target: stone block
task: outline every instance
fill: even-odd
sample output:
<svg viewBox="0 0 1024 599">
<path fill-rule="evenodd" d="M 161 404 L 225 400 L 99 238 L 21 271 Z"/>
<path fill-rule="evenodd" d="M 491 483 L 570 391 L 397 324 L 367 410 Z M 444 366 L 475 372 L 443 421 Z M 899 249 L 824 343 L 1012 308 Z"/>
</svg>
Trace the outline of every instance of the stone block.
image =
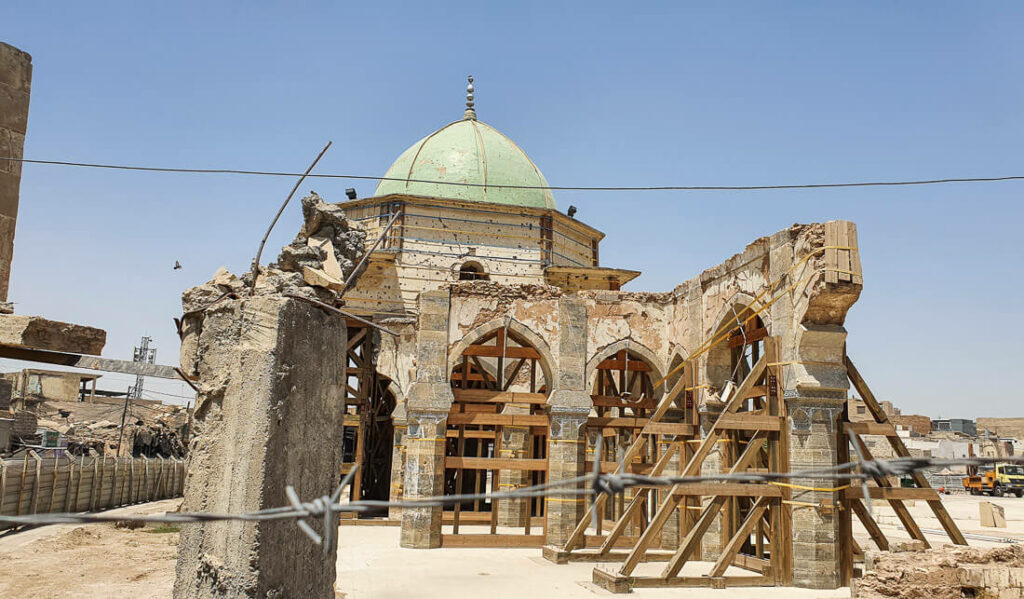
<svg viewBox="0 0 1024 599">
<path fill-rule="evenodd" d="M 991 502 L 983 501 L 978 503 L 980 514 L 980 519 L 982 527 L 987 527 L 1006 528 L 1007 526 L 1004 509 L 1002 506 Z"/>
<path fill-rule="evenodd" d="M 9 314 L 0 315 L 0 344 L 53 351 L 83 354 L 100 355 L 106 340 L 106 332 L 98 328 L 49 320 L 38 316 L 28 316 Z"/>
</svg>

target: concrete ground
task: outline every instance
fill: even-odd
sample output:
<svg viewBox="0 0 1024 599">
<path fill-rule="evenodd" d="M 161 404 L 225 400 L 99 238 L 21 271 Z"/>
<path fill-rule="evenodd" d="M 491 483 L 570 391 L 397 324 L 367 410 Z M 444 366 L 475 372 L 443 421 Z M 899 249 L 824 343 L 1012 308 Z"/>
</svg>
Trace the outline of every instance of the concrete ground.
<svg viewBox="0 0 1024 599">
<path fill-rule="evenodd" d="M 494 599 L 509 597 L 531 597 L 588 598 L 613 596 L 591 584 L 593 564 L 579 563 L 557 566 L 542 559 L 540 549 L 468 549 L 412 550 L 398 548 L 399 528 L 388 526 L 341 526 L 340 531 L 337 595 L 346 599 L 416 597 L 420 599 L 449 598 L 452 591 Z M 87 526 L 59 525 L 0 536 L 0 597 L 39 598 L 103 597 L 120 598 L 170 597 L 173 584 L 177 539 L 177 532 L 117 529 L 111 524 Z M 959 496 L 946 496 L 943 501 L 964 532 L 1024 541 L 1024 499 Z M 822 591 L 781 588 L 742 588 L 719 590 L 699 589 L 639 589 L 633 597 L 809 598 L 849 597 L 849 590 Z M 977 502 L 989 500 L 1005 508 L 1007 529 L 982 528 Z M 876 504 L 875 514 L 890 540 L 907 539 L 890 507 Z M 167 500 L 112 510 L 111 513 L 151 514 L 174 510 L 181 500 Z M 922 528 L 940 530 L 926 503 L 920 500 L 909 508 Z M 683 574 L 700 576 L 710 565 L 705 563 L 689 564 Z M 865 532 L 857 526 L 855 533 L 864 548 L 873 549 Z M 971 546 L 1001 546 L 1005 543 L 970 539 Z M 659 564 L 644 564 L 637 573 L 644 574 L 658 570 Z M 940 534 L 928 535 L 935 546 L 949 542 Z"/>
</svg>

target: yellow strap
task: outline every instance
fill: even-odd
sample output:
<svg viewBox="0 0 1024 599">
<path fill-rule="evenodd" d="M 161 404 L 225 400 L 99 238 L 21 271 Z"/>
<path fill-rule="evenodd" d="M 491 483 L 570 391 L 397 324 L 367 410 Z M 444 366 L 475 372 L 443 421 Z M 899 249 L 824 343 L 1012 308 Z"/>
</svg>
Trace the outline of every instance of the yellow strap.
<svg viewBox="0 0 1024 599">
<path fill-rule="evenodd" d="M 549 439 L 548 442 L 551 443 L 567 443 L 578 444 L 585 443 L 585 440 L 567 440 Z"/>
<path fill-rule="evenodd" d="M 581 502 L 586 500 L 582 497 L 574 498 L 550 497 L 545 497 L 545 501 L 550 501 L 568 503 L 576 503 Z"/>
<path fill-rule="evenodd" d="M 797 364 L 804 365 L 816 365 L 839 366 L 846 368 L 844 364 L 836 362 L 820 361 L 804 361 L 792 360 L 794 361 L 772 362 L 766 365 L 770 367 L 774 366 L 797 365 Z"/>
<path fill-rule="evenodd" d="M 849 484 L 833 488 L 821 488 L 778 482 L 769 482 L 769 484 L 777 486 L 801 490 L 824 492 L 834 492 L 850 488 Z"/>
</svg>

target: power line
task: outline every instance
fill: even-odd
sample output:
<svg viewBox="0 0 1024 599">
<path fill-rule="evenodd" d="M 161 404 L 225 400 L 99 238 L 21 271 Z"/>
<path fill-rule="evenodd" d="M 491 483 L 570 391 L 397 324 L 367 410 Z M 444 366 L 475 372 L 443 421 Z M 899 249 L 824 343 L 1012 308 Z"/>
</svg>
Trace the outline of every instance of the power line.
<svg viewBox="0 0 1024 599">
<path fill-rule="evenodd" d="M 346 174 L 323 174 L 309 173 L 308 178 L 388 181 L 482 188 L 569 191 L 761 191 L 776 190 L 911 186 L 960 183 L 1000 182 L 1024 180 L 1024 175 L 992 177 L 955 177 L 931 179 L 800 184 L 708 186 L 686 185 L 642 186 L 564 186 L 508 185 L 401 178 Z M 217 174 L 292 177 L 302 176 L 302 173 L 254 170 L 211 168 L 183 168 L 123 165 L 0 157 L 0 161 L 7 161 L 36 164 L 118 170 L 188 174 Z"/>
</svg>

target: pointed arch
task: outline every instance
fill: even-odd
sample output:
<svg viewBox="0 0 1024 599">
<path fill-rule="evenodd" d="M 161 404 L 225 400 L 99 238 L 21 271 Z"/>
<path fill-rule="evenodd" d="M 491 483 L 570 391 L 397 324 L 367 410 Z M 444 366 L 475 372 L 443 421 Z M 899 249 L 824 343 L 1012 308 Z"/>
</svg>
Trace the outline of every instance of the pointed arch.
<svg viewBox="0 0 1024 599">
<path fill-rule="evenodd" d="M 663 363 L 651 349 L 636 341 L 628 338 L 624 338 L 605 346 L 589 359 L 586 366 L 586 380 L 588 385 L 593 380 L 598 364 L 620 352 L 628 349 L 629 353 L 638 357 L 651 368 L 650 376 L 652 380 L 658 380 L 664 375 L 665 371 Z M 655 390 L 655 399 L 663 394 L 663 387 Z"/>
<path fill-rule="evenodd" d="M 506 317 L 497 317 L 473 329 L 451 347 L 448 354 L 448 370 L 449 374 L 460 361 L 462 355 L 469 346 L 494 333 L 506 327 L 511 336 L 516 337 L 533 347 L 540 355 L 538 362 L 550 390 L 554 384 L 554 362 L 550 348 L 541 336 L 517 320 Z"/>
</svg>

